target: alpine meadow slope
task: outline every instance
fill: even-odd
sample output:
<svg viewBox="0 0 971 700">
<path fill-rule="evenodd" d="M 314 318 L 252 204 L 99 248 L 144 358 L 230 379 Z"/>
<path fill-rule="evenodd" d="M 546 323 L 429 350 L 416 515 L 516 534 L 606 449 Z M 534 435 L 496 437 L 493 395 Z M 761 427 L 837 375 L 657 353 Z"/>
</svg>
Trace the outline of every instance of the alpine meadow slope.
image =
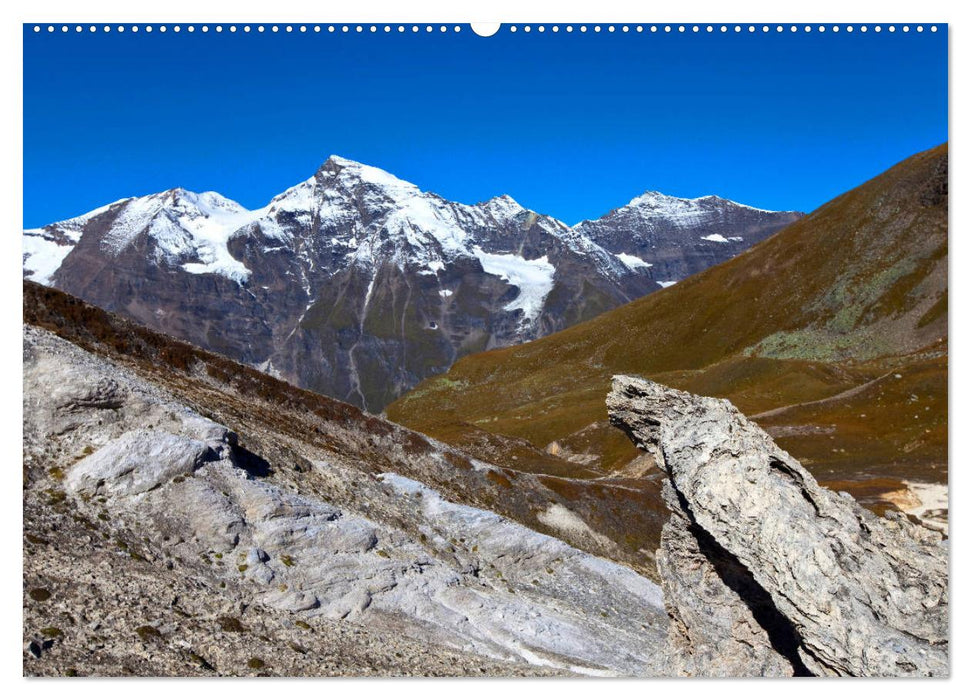
<svg viewBox="0 0 971 700">
<path fill-rule="evenodd" d="M 636 374 L 692 393 L 727 398 L 758 423 L 825 484 L 845 490 L 878 512 L 893 505 L 946 529 L 946 503 L 923 501 L 921 495 L 947 482 L 947 272 L 948 150 L 946 144 L 916 155 L 832 201 L 736 257 L 663 290 L 544 339 L 462 358 L 444 376 L 428 379 L 388 408 L 389 418 L 511 468 L 544 473 L 548 458 L 557 458 L 562 473 L 582 478 L 625 475 L 647 485 L 658 475 L 608 422 L 602 398 L 615 374 Z"/>
</svg>

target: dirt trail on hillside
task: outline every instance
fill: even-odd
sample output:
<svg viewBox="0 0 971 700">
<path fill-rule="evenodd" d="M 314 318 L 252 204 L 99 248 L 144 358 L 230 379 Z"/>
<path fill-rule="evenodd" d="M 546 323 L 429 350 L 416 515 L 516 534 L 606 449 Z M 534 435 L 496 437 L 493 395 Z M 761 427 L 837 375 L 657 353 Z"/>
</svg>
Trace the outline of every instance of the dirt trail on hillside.
<svg viewBox="0 0 971 700">
<path fill-rule="evenodd" d="M 857 386 L 831 396 L 811 401 L 792 404 L 780 407 L 749 416 L 749 418 L 755 420 L 773 417 L 780 415 L 790 410 L 794 409 L 827 404 L 836 401 L 853 397 L 857 395 L 893 374 L 893 372 L 888 372 L 882 375 Z"/>
</svg>

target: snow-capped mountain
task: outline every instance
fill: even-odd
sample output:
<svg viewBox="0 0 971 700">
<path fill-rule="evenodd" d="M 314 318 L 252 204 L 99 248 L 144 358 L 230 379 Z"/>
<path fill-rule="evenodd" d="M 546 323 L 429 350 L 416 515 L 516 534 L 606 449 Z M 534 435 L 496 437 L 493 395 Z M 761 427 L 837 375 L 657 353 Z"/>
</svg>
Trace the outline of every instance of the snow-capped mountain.
<svg viewBox="0 0 971 700">
<path fill-rule="evenodd" d="M 575 230 L 613 253 L 623 261 L 633 266 L 650 265 L 654 279 L 662 286 L 667 286 L 734 256 L 800 218 L 803 214 L 793 211 L 770 211 L 747 206 L 714 195 L 690 199 L 674 197 L 650 190 L 595 221 L 584 221 L 576 225 Z"/>
<path fill-rule="evenodd" d="M 313 176 L 273 198 L 266 206 L 252 211 L 214 192 L 197 194 L 180 189 L 118 201 L 73 219 L 24 232 L 24 276 L 59 288 L 158 329 L 257 366 L 303 386 L 377 411 L 423 378 L 444 371 L 463 354 L 534 339 L 586 319 L 664 286 L 669 250 L 658 256 L 649 245 L 617 246 L 622 239 L 659 241 L 657 231 L 669 231 L 677 206 L 654 209 L 666 217 L 662 226 L 653 219 L 647 194 L 601 220 L 573 227 L 526 209 L 505 195 L 474 205 L 454 203 L 373 167 L 332 155 Z M 699 245 L 714 245 L 713 263 L 731 256 L 728 245 L 711 242 L 722 236 L 738 250 L 753 234 L 732 229 L 715 204 L 699 200 L 673 200 L 700 203 L 698 217 L 682 216 L 678 235 L 710 238 Z M 636 230 L 624 228 L 640 217 Z"/>
<path fill-rule="evenodd" d="M 182 264 L 188 272 L 220 274 L 240 282 L 247 280 L 248 270 L 227 252 L 228 240 L 235 231 L 252 220 L 253 214 L 237 203 L 215 192 L 194 193 L 177 188 L 156 194 L 120 200 L 78 217 L 37 229 L 24 230 L 24 268 L 30 278 L 42 283 L 49 283 L 67 255 L 79 241 L 89 222 L 110 214 L 111 225 L 100 237 L 100 247 L 107 257 L 117 257 L 143 234 L 154 242 L 153 253 L 156 262 L 174 264 L 190 258 L 195 261 Z"/>
</svg>

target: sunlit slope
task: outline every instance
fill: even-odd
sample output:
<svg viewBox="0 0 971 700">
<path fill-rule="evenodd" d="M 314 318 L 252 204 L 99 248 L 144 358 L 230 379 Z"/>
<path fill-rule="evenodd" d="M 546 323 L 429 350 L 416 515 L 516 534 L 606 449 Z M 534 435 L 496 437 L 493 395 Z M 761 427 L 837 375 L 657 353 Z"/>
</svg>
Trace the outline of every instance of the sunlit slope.
<svg viewBox="0 0 971 700">
<path fill-rule="evenodd" d="M 505 455 L 508 466 L 543 471 L 542 459 L 553 455 L 589 472 L 611 473 L 626 468 L 634 453 L 624 437 L 607 427 L 604 400 L 612 374 L 637 373 L 692 392 L 728 397 L 749 415 L 791 407 L 761 420 L 787 448 L 824 478 L 908 477 L 913 473 L 946 479 L 947 271 L 947 144 L 914 156 L 826 205 L 737 257 L 675 285 L 572 328 L 531 343 L 465 357 L 445 375 L 427 380 L 387 409 L 390 418 L 457 445 L 490 444 L 491 459 L 501 461 L 503 436 L 517 438 Z M 532 457 L 522 439 L 536 449 Z"/>
</svg>

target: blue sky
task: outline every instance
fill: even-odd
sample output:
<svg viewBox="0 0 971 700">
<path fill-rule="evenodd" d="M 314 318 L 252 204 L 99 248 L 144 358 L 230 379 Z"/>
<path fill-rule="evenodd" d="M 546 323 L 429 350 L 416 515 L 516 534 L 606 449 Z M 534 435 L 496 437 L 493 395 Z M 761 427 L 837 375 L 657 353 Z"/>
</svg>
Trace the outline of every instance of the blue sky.
<svg viewBox="0 0 971 700">
<path fill-rule="evenodd" d="M 648 189 L 686 197 L 716 194 L 764 208 L 810 210 L 916 152 L 947 140 L 947 31 L 859 33 L 706 33 L 508 32 L 482 39 L 465 27 L 460 33 L 285 33 L 119 32 L 38 33 L 24 26 L 24 225 L 31 227 L 76 215 L 117 199 L 176 187 L 217 191 L 252 208 L 283 190 L 311 175 L 332 152 L 380 167 L 450 199 L 472 203 L 506 192 L 529 208 L 572 222 L 597 217 Z"/>
</svg>

